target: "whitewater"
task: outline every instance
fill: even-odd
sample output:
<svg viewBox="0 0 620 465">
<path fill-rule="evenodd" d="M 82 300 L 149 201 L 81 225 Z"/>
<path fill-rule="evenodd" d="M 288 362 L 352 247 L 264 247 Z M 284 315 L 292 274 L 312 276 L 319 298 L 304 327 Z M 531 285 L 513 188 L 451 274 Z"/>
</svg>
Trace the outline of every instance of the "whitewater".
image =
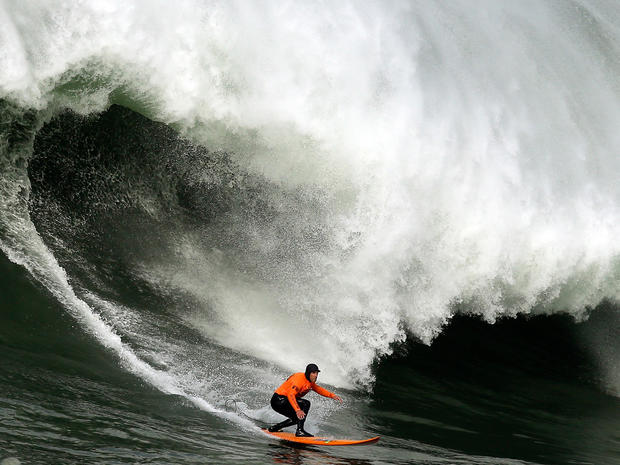
<svg viewBox="0 0 620 465">
<path fill-rule="evenodd" d="M 612 1 L 524 2 L 304 2 L 134 1 L 28 2 L 0 0 L 0 249 L 11 262 L 23 266 L 95 341 L 117 357 L 121 366 L 161 392 L 185 398 L 194 406 L 234 422 L 242 430 L 256 430 L 248 418 L 270 421 L 271 413 L 258 407 L 258 397 L 311 360 L 322 368 L 322 381 L 337 388 L 373 392 L 377 363 L 390 357 L 399 346 L 414 341 L 431 346 L 455 317 L 478 317 L 491 324 L 519 316 L 568 315 L 577 323 L 587 321 L 600 305 L 616 306 L 620 298 L 620 196 L 620 5 Z M 599 389 L 614 397 L 620 393 L 620 350 L 599 332 L 588 339 L 588 349 L 597 362 Z M 99 262 L 105 254 L 135 283 L 171 303 L 166 315 L 124 301 L 112 273 Z M 194 331 L 207 342 L 199 347 L 170 333 L 174 325 Z M 76 168 L 83 181 L 56 179 L 48 174 Z M 235 397 L 246 417 L 227 412 L 226 402 Z M 214 374 L 207 384 L 199 376 L 204 371 Z M 105 243 L 96 254 L 87 244 Z M 255 390 L 248 400 L 238 394 Z"/>
</svg>

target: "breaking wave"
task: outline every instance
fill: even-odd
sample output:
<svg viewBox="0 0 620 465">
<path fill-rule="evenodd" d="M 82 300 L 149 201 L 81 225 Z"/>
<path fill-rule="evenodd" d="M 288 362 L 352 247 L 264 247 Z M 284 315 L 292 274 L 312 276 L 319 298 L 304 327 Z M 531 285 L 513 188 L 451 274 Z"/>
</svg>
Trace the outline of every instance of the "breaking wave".
<svg viewBox="0 0 620 465">
<path fill-rule="evenodd" d="M 326 381 L 342 387 L 371 382 L 371 363 L 409 336 L 429 344 L 456 313 L 479 315 L 490 322 L 509 315 L 566 312 L 581 320 L 602 301 L 620 298 L 620 164 L 619 53 L 618 6 L 611 2 L 521 2 L 517 4 L 416 3 L 342 2 L 337 5 L 266 3 L 260 7 L 238 2 L 139 2 L 133 5 L 112 1 L 72 4 L 3 2 L 0 6 L 0 90 L 2 120 L 0 138 L 0 247 L 11 260 L 25 266 L 103 345 L 115 351 L 124 365 L 166 392 L 195 395 L 182 356 L 188 345 L 158 346 L 164 336 L 146 328 L 140 309 L 124 302 L 115 278 L 119 273 L 163 299 L 180 322 L 219 348 L 217 361 L 248 355 L 274 368 L 268 383 L 311 359 L 323 367 Z M 617 361 L 602 363 L 617 393 Z M 164 315 L 153 313 L 151 327 Z"/>
</svg>

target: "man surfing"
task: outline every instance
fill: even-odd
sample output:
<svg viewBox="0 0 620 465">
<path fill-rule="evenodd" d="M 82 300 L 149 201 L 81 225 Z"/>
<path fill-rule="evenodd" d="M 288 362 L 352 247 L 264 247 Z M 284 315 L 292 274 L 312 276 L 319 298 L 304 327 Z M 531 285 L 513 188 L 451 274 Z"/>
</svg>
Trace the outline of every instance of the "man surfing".
<svg viewBox="0 0 620 465">
<path fill-rule="evenodd" d="M 325 397 L 329 397 L 342 402 L 341 398 L 335 394 L 317 385 L 316 382 L 320 370 L 316 364 L 308 364 L 304 373 L 296 373 L 290 376 L 274 393 L 271 399 L 271 406 L 277 412 L 287 417 L 287 419 L 279 423 L 268 428 L 268 432 L 275 432 L 279 431 L 283 428 L 297 424 L 296 437 L 312 437 L 314 436 L 304 430 L 304 425 L 310 406 L 310 401 L 301 398 L 311 390 L 312 390 Z"/>
</svg>

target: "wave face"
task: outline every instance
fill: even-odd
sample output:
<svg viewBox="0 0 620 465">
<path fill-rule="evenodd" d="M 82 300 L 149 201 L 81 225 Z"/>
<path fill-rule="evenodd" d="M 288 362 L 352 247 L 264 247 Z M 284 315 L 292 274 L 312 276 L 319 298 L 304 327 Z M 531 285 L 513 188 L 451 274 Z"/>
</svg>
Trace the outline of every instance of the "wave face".
<svg viewBox="0 0 620 465">
<path fill-rule="evenodd" d="M 227 2 L 127 3 L 110 1 L 73 4 L 4 2 L 0 6 L 0 95 L 2 99 L 0 247 L 11 260 L 25 266 L 101 343 L 117 352 L 126 366 L 166 392 L 186 393 L 191 382 L 158 370 L 157 353 L 149 330 L 138 321 L 139 311 L 121 298 L 124 286 L 141 286 L 168 302 L 185 325 L 232 354 L 247 354 L 286 370 L 297 369 L 311 359 L 324 369 L 325 380 L 340 387 L 371 383 L 373 359 L 391 353 L 392 344 L 411 336 L 429 344 L 456 313 L 479 315 L 488 321 L 517 314 L 566 312 L 582 320 L 600 301 L 620 299 L 620 138 L 619 134 L 620 7 L 613 2 L 520 2 L 516 4 L 418 3 L 340 2 L 336 5 Z M 606 361 L 608 389 L 617 392 L 617 363 Z M 166 363 L 179 359 L 186 345 L 180 344 Z"/>
</svg>

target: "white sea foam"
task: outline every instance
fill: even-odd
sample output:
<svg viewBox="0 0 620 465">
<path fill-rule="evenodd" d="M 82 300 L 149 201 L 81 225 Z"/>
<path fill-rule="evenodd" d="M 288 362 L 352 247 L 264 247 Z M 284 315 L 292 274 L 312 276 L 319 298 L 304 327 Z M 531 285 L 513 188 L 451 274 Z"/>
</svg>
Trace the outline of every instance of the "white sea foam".
<svg viewBox="0 0 620 465">
<path fill-rule="evenodd" d="M 32 107 L 66 106 L 87 114 L 118 101 L 168 124 L 211 149 L 228 151 L 246 173 L 259 174 L 284 194 L 311 188 L 322 193 L 320 215 L 285 204 L 277 217 L 282 225 L 302 219 L 320 230 L 328 246 L 316 249 L 301 242 L 298 276 L 286 269 L 267 281 L 221 259 L 228 251 L 207 250 L 193 232 L 180 236 L 177 257 L 141 265 L 142 275 L 155 284 L 170 285 L 194 294 L 205 306 L 187 318 L 219 343 L 295 369 L 310 358 L 326 368 L 326 379 L 340 386 L 369 378 L 369 364 L 375 355 L 389 352 L 389 343 L 403 338 L 405 329 L 429 343 L 458 307 L 491 320 L 521 312 L 569 312 L 580 318 L 603 298 L 619 300 L 620 214 L 619 55 L 619 5 L 606 1 L 479 3 L 474 8 L 466 2 L 339 2 L 332 4 L 265 2 L 142 2 L 96 1 L 58 6 L 56 2 L 4 2 L 0 6 L 0 96 Z M 242 222 L 253 235 L 247 249 L 267 260 L 282 239 L 281 231 Z M 104 342 L 123 352 L 112 335 Z"/>
</svg>

